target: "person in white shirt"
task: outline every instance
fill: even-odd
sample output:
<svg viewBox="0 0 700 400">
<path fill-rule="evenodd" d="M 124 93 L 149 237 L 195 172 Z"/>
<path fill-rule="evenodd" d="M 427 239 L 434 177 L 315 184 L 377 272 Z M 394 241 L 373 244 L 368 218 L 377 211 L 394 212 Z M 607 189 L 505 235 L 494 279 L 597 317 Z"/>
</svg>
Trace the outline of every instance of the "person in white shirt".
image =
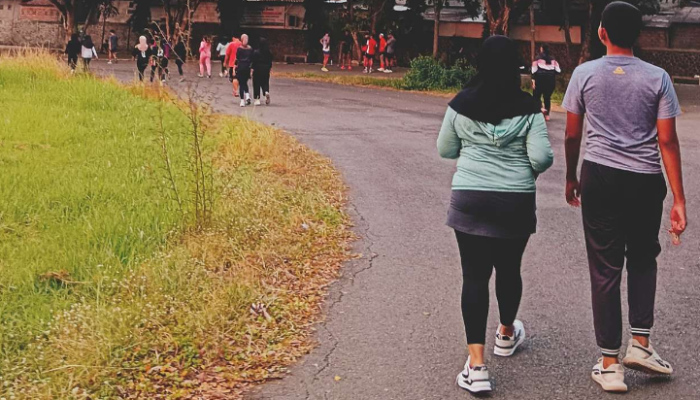
<svg viewBox="0 0 700 400">
<path fill-rule="evenodd" d="M 89 65 L 92 58 L 98 59 L 98 56 L 92 40 L 90 35 L 86 35 L 82 43 L 81 50 L 81 56 L 83 60 L 85 70 L 89 72 Z"/>
<path fill-rule="evenodd" d="M 224 77 L 228 75 L 228 70 L 225 64 L 226 55 L 226 51 L 230 43 L 228 37 L 222 37 L 215 50 L 218 52 L 219 59 L 221 62 L 221 70 L 219 74 L 220 77 Z"/>
</svg>

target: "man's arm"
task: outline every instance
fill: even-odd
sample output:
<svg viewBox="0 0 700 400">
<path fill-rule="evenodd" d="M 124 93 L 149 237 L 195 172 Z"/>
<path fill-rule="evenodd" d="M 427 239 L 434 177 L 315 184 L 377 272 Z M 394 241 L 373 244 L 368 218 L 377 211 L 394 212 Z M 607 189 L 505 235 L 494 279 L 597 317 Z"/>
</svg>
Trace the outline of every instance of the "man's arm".
<svg viewBox="0 0 700 400">
<path fill-rule="evenodd" d="M 565 139 L 566 169 L 566 200 L 571 206 L 580 207 L 580 186 L 577 171 L 580 154 L 580 150 L 583 132 L 584 115 L 567 112 L 567 117 Z"/>
<path fill-rule="evenodd" d="M 667 177 L 674 197 L 674 201 L 671 211 L 671 233 L 680 236 L 685 230 L 687 225 L 685 199 L 682 171 L 680 146 L 676 129 L 676 118 L 662 119 L 657 121 L 658 138 L 659 146 L 666 172 Z"/>
</svg>

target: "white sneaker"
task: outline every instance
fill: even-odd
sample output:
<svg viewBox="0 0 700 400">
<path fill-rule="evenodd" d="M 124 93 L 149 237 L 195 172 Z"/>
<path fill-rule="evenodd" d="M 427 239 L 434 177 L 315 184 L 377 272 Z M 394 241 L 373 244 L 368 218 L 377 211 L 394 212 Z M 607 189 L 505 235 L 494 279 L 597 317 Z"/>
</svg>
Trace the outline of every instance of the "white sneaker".
<svg viewBox="0 0 700 400">
<path fill-rule="evenodd" d="M 382 72 L 386 71 L 385 70 L 385 69 L 380 67 L 380 68 L 377 69 L 377 71 Z"/>
<path fill-rule="evenodd" d="M 387 73 L 393 73 L 393 71 L 389 69 L 385 69 L 384 72 Z"/>
<path fill-rule="evenodd" d="M 269 105 L 271 101 L 270 93 L 268 92 L 266 92 L 265 95 L 266 100 L 265 103 L 267 105 Z"/>
<path fill-rule="evenodd" d="M 223 73 L 219 73 L 219 77 L 224 77 L 224 74 Z"/>
<path fill-rule="evenodd" d="M 625 367 L 650 374 L 663 375 L 669 375 L 674 371 L 670 364 L 662 359 L 649 343 L 648 349 L 644 347 L 635 339 L 633 338 L 629 340 L 628 347 L 623 362 Z"/>
<path fill-rule="evenodd" d="M 111 59 L 110 62 L 109 60 L 107 64 L 109 65 L 113 64 L 112 63 Z"/>
<path fill-rule="evenodd" d="M 525 340 L 525 332 L 523 324 L 520 320 L 513 321 L 514 331 L 513 337 L 499 334 L 502 326 L 500 323 L 497 330 L 495 342 L 494 353 L 496 355 L 505 357 L 512 356 L 516 350 Z"/>
<path fill-rule="evenodd" d="M 255 106 L 259 106 L 261 105 L 261 101 L 258 99 L 256 99 L 254 103 Z"/>
<path fill-rule="evenodd" d="M 240 107 L 246 107 L 246 102 L 245 100 L 241 100 L 240 105 Z"/>
<path fill-rule="evenodd" d="M 472 393 L 487 392 L 492 391 L 492 386 L 489 377 L 489 373 L 487 367 L 484 365 L 470 367 L 470 356 L 465 364 L 463 371 L 456 377 L 456 382 L 459 387 Z"/>
<path fill-rule="evenodd" d="M 601 357 L 593 368 L 592 375 L 592 379 L 602 387 L 604 391 L 613 392 L 627 392 L 628 388 L 624 381 L 624 369 L 622 365 L 618 364 L 610 365 L 607 369 L 603 367 L 603 358 Z"/>
</svg>

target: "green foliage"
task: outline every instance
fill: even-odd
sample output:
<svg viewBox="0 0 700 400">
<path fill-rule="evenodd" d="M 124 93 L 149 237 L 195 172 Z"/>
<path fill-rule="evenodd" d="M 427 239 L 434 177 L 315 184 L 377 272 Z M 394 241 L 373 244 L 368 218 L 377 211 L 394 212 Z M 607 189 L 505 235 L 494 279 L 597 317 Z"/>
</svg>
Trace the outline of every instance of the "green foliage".
<svg viewBox="0 0 700 400">
<path fill-rule="evenodd" d="M 428 56 L 420 56 L 411 61 L 411 68 L 402 79 L 403 88 L 409 90 L 431 90 L 436 91 L 461 90 L 476 73 L 475 69 L 464 61 L 460 60 L 452 67 L 447 67 L 433 58 Z"/>
</svg>

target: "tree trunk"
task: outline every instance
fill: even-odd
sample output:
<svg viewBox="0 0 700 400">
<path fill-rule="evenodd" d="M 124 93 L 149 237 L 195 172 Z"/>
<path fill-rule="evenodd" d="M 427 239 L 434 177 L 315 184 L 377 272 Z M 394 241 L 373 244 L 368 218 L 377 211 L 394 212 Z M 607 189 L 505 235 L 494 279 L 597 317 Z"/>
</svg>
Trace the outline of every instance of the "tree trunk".
<svg viewBox="0 0 700 400">
<path fill-rule="evenodd" d="M 572 40 L 570 30 L 569 7 L 569 0 L 563 0 L 563 13 L 564 23 L 563 28 L 565 36 L 566 48 L 566 56 L 568 64 L 571 65 L 572 63 L 571 54 Z"/>
<path fill-rule="evenodd" d="M 106 21 L 107 15 L 106 11 L 103 10 L 103 25 L 101 41 L 100 43 L 104 43 L 105 36 L 106 32 Z"/>
<path fill-rule="evenodd" d="M 353 39 L 355 47 L 355 51 L 356 55 L 357 58 L 360 63 L 362 62 L 362 55 L 361 46 L 358 40 L 356 31 L 352 31 L 354 32 L 351 32 Z"/>
<path fill-rule="evenodd" d="M 349 14 L 350 24 L 353 24 L 354 22 L 354 9 L 353 0 L 347 0 L 348 10 Z"/>
<path fill-rule="evenodd" d="M 70 40 L 71 35 L 75 32 L 76 24 L 74 12 L 74 10 L 70 10 L 66 9 L 66 13 L 64 16 L 64 27 L 66 35 L 66 40 Z"/>
<path fill-rule="evenodd" d="M 531 62 L 534 62 L 536 56 L 535 51 L 535 23 L 534 4 L 531 4 L 529 8 L 530 8 L 530 28 L 531 38 L 530 42 L 531 58 Z"/>
<path fill-rule="evenodd" d="M 435 10 L 434 27 L 433 50 L 433 58 L 438 58 L 439 42 L 439 29 L 440 25 L 441 7 L 436 3 L 434 10 Z"/>
<path fill-rule="evenodd" d="M 578 63 L 579 65 L 583 63 L 588 60 L 589 56 L 589 47 L 591 39 L 591 23 L 593 6 L 592 2 L 589 0 L 587 2 L 588 8 L 588 12 L 586 20 L 582 24 L 582 29 L 586 29 L 582 38 L 582 43 L 581 52 Z"/>
</svg>

